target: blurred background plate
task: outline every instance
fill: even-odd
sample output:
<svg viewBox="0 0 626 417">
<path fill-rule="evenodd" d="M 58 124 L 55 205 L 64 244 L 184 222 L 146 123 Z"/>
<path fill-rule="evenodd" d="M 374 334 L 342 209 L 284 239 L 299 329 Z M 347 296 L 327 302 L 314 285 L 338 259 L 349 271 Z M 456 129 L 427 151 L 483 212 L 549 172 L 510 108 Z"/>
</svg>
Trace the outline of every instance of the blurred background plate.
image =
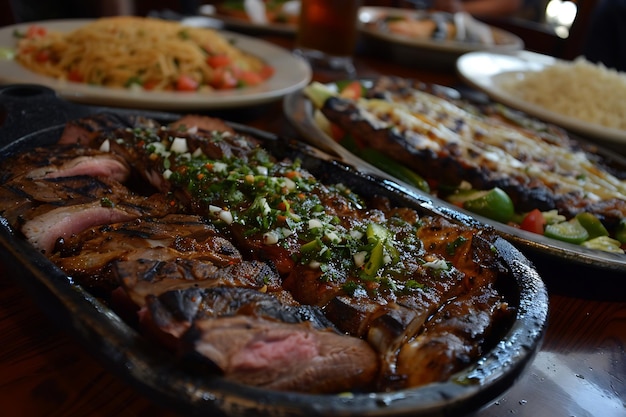
<svg viewBox="0 0 626 417">
<path fill-rule="evenodd" d="M 468 52 L 481 50 L 502 51 L 516 51 L 524 48 L 524 42 L 520 37 L 504 30 L 480 23 L 479 25 L 490 31 L 493 40 L 493 44 L 482 43 L 477 41 L 449 39 L 438 39 L 396 34 L 389 31 L 384 23 L 385 20 L 404 19 L 440 19 L 442 15 L 447 19 L 452 19 L 452 15 L 448 13 L 432 13 L 425 11 L 395 8 L 377 7 L 361 7 L 359 14 L 360 31 L 363 36 L 364 48 L 376 51 L 380 56 L 393 59 L 403 64 L 414 66 L 454 68 L 458 57 Z"/>
<path fill-rule="evenodd" d="M 276 70 L 272 78 L 257 86 L 238 89 L 201 92 L 182 92 L 152 91 L 108 88 L 60 80 L 35 73 L 23 67 L 14 60 L 0 60 L 0 84 L 37 84 L 53 88 L 60 97 L 73 101 L 90 104 L 160 110 L 190 110 L 221 109 L 255 105 L 280 99 L 285 95 L 303 87 L 311 80 L 312 72 L 309 64 L 285 49 L 252 37 L 229 32 L 220 32 L 222 36 L 234 43 L 239 48 L 262 59 Z M 93 21 L 88 19 L 61 20 L 25 23 L 0 28 L 0 47 L 14 49 L 16 44 L 14 31 L 25 32 L 29 26 L 36 24 L 50 30 L 68 32 Z"/>
<path fill-rule="evenodd" d="M 295 35 L 297 26 L 294 20 L 297 16 L 292 16 L 288 22 L 270 21 L 267 23 L 256 23 L 251 21 L 247 16 L 244 11 L 232 10 L 230 11 L 222 5 L 215 6 L 211 5 L 201 5 L 198 11 L 200 15 L 217 19 L 223 23 L 226 28 L 244 33 L 253 34 L 270 34 Z M 243 0 L 239 3 L 243 4 Z"/>
</svg>

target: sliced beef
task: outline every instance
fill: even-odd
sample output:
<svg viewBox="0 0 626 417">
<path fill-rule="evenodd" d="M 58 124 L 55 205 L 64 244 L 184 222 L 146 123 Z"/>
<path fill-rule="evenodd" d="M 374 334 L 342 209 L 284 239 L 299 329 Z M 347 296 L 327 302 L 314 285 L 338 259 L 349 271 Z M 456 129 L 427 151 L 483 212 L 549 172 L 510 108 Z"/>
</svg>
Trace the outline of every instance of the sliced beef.
<svg viewBox="0 0 626 417">
<path fill-rule="evenodd" d="M 113 274 L 132 300 L 139 306 L 143 306 L 147 297 L 161 294 L 171 290 L 187 288 L 205 288 L 228 285 L 229 286 L 269 291 L 281 291 L 278 275 L 267 264 L 256 261 L 244 261 L 231 265 L 220 267 L 206 260 L 179 258 L 168 261 L 161 261 L 141 258 L 135 260 L 117 261 L 112 264 Z"/>
<path fill-rule="evenodd" d="M 79 119 L 74 120 L 67 123 L 60 139 L 58 143 L 62 145 L 68 144 L 73 145 L 81 145 L 84 147 L 93 147 L 94 141 L 100 141 L 100 138 L 113 138 L 116 132 L 131 130 L 138 128 L 149 128 L 158 129 L 161 125 L 154 120 L 139 116 L 105 112 Z"/>
<path fill-rule="evenodd" d="M 36 215 L 29 217 L 19 229 L 34 246 L 43 253 L 51 254 L 57 242 L 95 226 L 107 224 L 123 222 L 146 216 L 155 216 L 159 217 L 167 214 L 169 208 L 159 196 L 152 199 L 115 195 L 104 203 L 99 199 L 90 203 L 74 204 L 43 211 L 35 209 Z"/>
<path fill-rule="evenodd" d="M 312 329 L 308 323 L 288 324 L 255 317 L 238 316 L 196 321 L 185 337 L 196 353 L 204 357 L 221 370 L 226 378 L 242 383 L 269 389 L 314 393 L 333 393 L 345 391 L 357 392 L 368 388 L 377 372 L 376 356 L 367 343 L 360 339 L 339 334 L 329 331 Z"/>
<path fill-rule="evenodd" d="M 378 370 L 376 356 L 367 343 L 359 339 L 343 335 L 337 332 L 319 309 L 314 307 L 285 304 L 273 296 L 254 290 L 238 288 L 217 287 L 209 289 L 191 289 L 166 293 L 158 297 L 151 297 L 149 302 L 150 310 L 149 318 L 158 328 L 180 340 L 178 348 L 181 355 L 195 362 L 199 360 L 210 368 L 219 370 L 225 377 L 238 382 L 271 389 L 290 390 L 314 393 L 337 392 L 344 390 L 354 391 L 371 386 Z"/>
<path fill-rule="evenodd" d="M 32 179 L 24 177 L 17 178 L 0 186 L 0 214 L 7 219 L 12 226 L 16 227 L 30 218 L 49 210 L 74 204 L 85 204 L 108 199 L 112 201 L 116 200 L 118 196 L 124 196 L 129 195 L 128 190 L 116 181 L 110 181 L 104 178 L 96 178 L 88 176 L 79 176 L 75 177 L 65 177 Z"/>
<path fill-rule="evenodd" d="M 56 146 L 49 148 L 36 148 L 26 153 L 22 153 L 15 157 L 3 162 L 3 171 L 0 178 L 2 184 L 20 177 L 35 179 L 63 177 L 72 177 L 84 175 L 109 178 L 123 183 L 130 175 L 130 168 L 122 158 L 108 152 L 72 145 Z"/>
<path fill-rule="evenodd" d="M 419 386 L 434 382 L 446 381 L 453 374 L 471 364 L 474 359 L 484 353 L 482 347 L 492 345 L 500 334 L 495 327 L 495 323 L 506 322 L 514 312 L 491 285 L 479 292 L 474 291 L 449 301 L 430 319 L 421 333 L 402 346 L 397 357 L 396 371 L 393 380 L 396 389 L 411 386 Z"/>
<path fill-rule="evenodd" d="M 199 216 L 171 214 L 160 218 L 150 217 L 136 218 L 129 222 L 113 223 L 90 228 L 68 237 L 57 243 L 56 253 L 50 257 L 62 269 L 80 283 L 89 287 L 105 287 L 111 289 L 123 284 L 136 305 L 143 305 L 146 293 L 157 294 L 170 287 L 189 285 L 193 279 L 202 280 L 217 274 L 219 268 L 240 263 L 242 259 L 240 253 L 230 242 L 219 235 L 214 227 L 204 221 Z"/>
<path fill-rule="evenodd" d="M 103 177 L 123 182 L 127 179 L 130 173 L 130 169 L 126 163 L 118 157 L 109 153 L 76 157 L 59 166 L 52 170 L 47 167 L 33 171 L 27 174 L 29 178 L 50 178 L 67 177 L 85 175 L 96 177 Z"/>
<path fill-rule="evenodd" d="M 288 295 L 279 290 L 269 293 L 264 289 L 246 288 L 239 286 L 231 286 L 228 282 L 205 288 L 193 287 L 165 292 L 159 295 L 155 294 L 147 297 L 148 318 L 155 323 L 158 328 L 178 338 L 195 320 L 237 315 L 237 314 L 252 315 L 288 323 L 310 322 L 313 327 L 318 329 L 335 328 L 318 307 L 299 304 Z"/>
</svg>

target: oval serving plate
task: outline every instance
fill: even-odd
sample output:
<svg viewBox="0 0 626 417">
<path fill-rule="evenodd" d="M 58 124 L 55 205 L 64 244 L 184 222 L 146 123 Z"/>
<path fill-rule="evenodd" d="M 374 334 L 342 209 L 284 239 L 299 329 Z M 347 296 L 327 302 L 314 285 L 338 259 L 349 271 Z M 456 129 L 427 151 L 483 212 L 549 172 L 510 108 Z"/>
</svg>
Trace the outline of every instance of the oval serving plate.
<svg viewBox="0 0 626 417">
<path fill-rule="evenodd" d="M 370 43 L 370 47 L 379 51 L 403 63 L 414 65 L 431 65 L 453 67 L 458 57 L 465 53 L 482 50 L 486 50 L 503 52 L 521 50 L 524 46 L 523 40 L 516 35 L 498 28 L 484 25 L 491 33 L 494 43 L 489 44 L 452 39 L 436 39 L 402 35 L 391 32 L 378 22 L 388 18 L 427 18 L 432 14 L 428 11 L 382 7 L 362 7 L 359 11 L 360 32 L 364 35 L 365 40 Z M 448 15 L 443 12 L 438 15 Z"/>
<path fill-rule="evenodd" d="M 295 35 L 297 28 L 297 23 L 293 22 L 277 22 L 257 23 L 252 21 L 243 14 L 246 12 L 240 11 L 235 12 L 226 10 L 224 5 L 216 7 L 211 5 L 204 5 L 199 8 L 199 15 L 206 16 L 218 20 L 227 28 L 244 33 L 257 34 L 274 34 L 290 36 Z"/>
<path fill-rule="evenodd" d="M 540 344 L 547 324 L 548 304 L 547 291 L 539 275 L 522 254 L 504 239 L 497 237 L 494 244 L 507 271 L 502 282 L 502 290 L 518 310 L 509 328 L 480 359 L 445 382 L 395 392 L 345 393 L 338 395 L 316 395 L 271 391 L 237 384 L 220 377 L 192 375 L 176 365 L 169 354 L 157 346 L 152 345 L 105 305 L 78 285 L 9 228 L 4 222 L 0 226 L 1 257 L 20 277 L 20 281 L 30 292 L 42 308 L 60 325 L 69 329 L 98 357 L 112 369 L 154 400 L 187 414 L 217 413 L 229 416 L 244 415 L 267 416 L 401 416 L 435 416 L 466 413 L 483 405 L 510 387 L 532 359 Z M 268 133 L 234 124 L 235 129 L 257 136 L 276 157 L 300 157 L 306 168 L 324 182 L 342 182 L 361 195 L 385 195 L 395 204 L 415 208 L 419 213 L 445 216 L 454 221 L 480 227 L 472 218 L 433 204 L 430 200 L 392 182 L 362 173 L 306 145 L 286 141 Z M 5 135 L 0 146 L 3 157 L 32 147 L 49 145 L 57 140 L 68 117 L 56 117 L 47 127 L 11 140 Z M 157 117 L 164 121 L 174 121 L 175 115 L 141 113 L 148 117 Z M 37 106 L 37 97 L 30 96 L 22 99 L 26 107 Z M 81 107 L 76 111 L 86 115 L 99 110 Z"/>
<path fill-rule="evenodd" d="M 588 291 L 588 276 L 575 268 L 582 266 L 590 270 L 599 269 L 604 272 L 603 277 L 609 283 L 626 272 L 626 255 L 624 255 L 589 249 L 585 247 L 560 241 L 522 230 L 472 213 L 403 183 L 407 187 L 417 194 L 430 199 L 439 207 L 445 207 L 450 210 L 458 211 L 494 228 L 499 234 L 522 250 L 537 264 L 551 268 L 554 261 L 561 261 L 563 268 L 570 269 L 568 275 L 577 280 L 577 275 L 584 275 L 581 279 L 581 283 L 585 288 L 581 291 Z M 284 111 L 290 121 L 302 136 L 314 146 L 339 157 L 344 161 L 356 167 L 361 171 L 399 182 L 397 179 L 357 157 L 326 134 L 316 123 L 313 116 L 313 106 L 303 92 L 299 91 L 288 95 L 284 101 Z M 600 147 L 595 147 L 600 155 L 626 170 L 626 159 Z M 432 87 L 446 93 L 460 96 L 459 92 L 448 87 L 433 85 Z M 597 289 L 598 294 L 612 290 L 604 285 Z M 362 80 L 366 85 L 369 80 Z"/>
</svg>

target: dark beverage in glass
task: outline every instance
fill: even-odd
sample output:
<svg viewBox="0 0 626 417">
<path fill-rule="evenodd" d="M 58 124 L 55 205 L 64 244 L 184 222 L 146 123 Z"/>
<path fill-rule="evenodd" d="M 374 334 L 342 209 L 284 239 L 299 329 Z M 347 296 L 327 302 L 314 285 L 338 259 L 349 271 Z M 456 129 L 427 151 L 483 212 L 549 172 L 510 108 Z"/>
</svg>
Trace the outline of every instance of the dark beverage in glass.
<svg viewBox="0 0 626 417">
<path fill-rule="evenodd" d="M 356 44 L 358 32 L 357 30 L 358 11 L 361 4 L 361 0 L 301 0 L 301 7 L 298 31 L 296 41 L 297 49 L 306 57 L 320 59 L 326 55 L 328 59 L 347 58 L 352 57 Z"/>
</svg>

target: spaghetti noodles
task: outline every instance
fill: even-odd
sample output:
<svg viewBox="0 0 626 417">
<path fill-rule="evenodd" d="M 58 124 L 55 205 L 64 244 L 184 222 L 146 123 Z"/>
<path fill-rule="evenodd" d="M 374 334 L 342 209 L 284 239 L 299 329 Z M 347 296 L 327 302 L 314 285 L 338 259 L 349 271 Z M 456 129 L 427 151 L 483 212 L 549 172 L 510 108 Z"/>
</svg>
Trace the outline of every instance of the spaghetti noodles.
<svg viewBox="0 0 626 417">
<path fill-rule="evenodd" d="M 272 75 L 272 69 L 261 60 L 238 49 L 217 32 L 211 29 L 184 26 L 176 22 L 140 17 L 113 17 L 100 19 L 68 33 L 53 32 L 33 25 L 18 42 L 16 60 L 25 67 L 38 73 L 56 78 L 108 87 L 129 88 L 139 86 L 145 89 L 191 91 L 211 89 L 227 89 L 259 84 Z"/>
</svg>

